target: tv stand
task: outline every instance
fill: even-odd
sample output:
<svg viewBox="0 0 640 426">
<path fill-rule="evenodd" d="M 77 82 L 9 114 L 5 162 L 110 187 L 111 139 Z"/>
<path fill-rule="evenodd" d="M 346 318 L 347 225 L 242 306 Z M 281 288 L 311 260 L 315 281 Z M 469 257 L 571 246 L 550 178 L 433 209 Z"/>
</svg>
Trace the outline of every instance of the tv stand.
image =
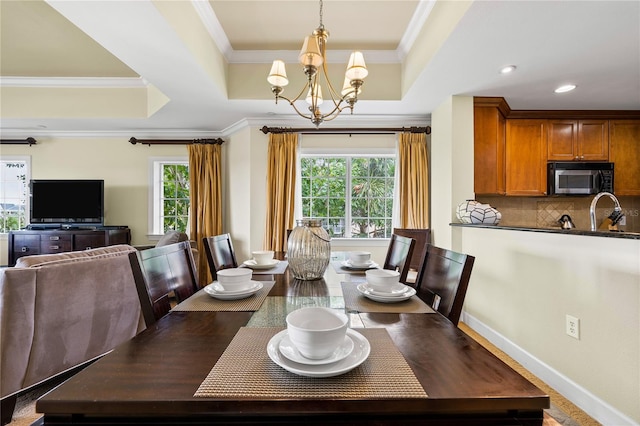
<svg viewBox="0 0 640 426">
<path fill-rule="evenodd" d="M 126 226 L 99 226 L 75 227 L 66 229 L 61 227 L 36 229 L 41 225 L 37 224 L 29 227 L 30 229 L 9 232 L 8 247 L 8 260 L 9 266 L 14 266 L 18 258 L 25 256 L 44 254 L 50 254 L 83 250 L 119 244 L 130 244 L 131 240 L 130 229 Z"/>
</svg>

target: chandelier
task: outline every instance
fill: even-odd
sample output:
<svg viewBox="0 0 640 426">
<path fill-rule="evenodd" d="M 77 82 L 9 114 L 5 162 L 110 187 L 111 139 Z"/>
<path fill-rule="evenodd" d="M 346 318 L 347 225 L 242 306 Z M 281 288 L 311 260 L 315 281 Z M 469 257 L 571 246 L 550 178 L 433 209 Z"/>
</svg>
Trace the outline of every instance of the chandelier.
<svg viewBox="0 0 640 426">
<path fill-rule="evenodd" d="M 351 53 L 345 74 L 343 87 L 339 95 L 333 87 L 328 76 L 326 54 L 326 45 L 329 34 L 323 24 L 323 2 L 320 0 L 319 25 L 310 36 L 306 36 L 299 56 L 307 81 L 303 88 L 295 98 L 291 99 L 281 95 L 285 87 L 289 82 L 286 74 L 285 63 L 281 60 L 274 60 L 272 67 L 267 80 L 272 86 L 271 89 L 275 96 L 276 105 L 279 99 L 284 99 L 292 106 L 298 115 L 310 120 L 317 127 L 324 121 L 332 120 L 340 114 L 344 109 L 349 108 L 352 114 L 363 84 L 364 80 L 368 73 L 362 52 L 356 51 Z M 326 113 L 321 112 L 319 106 L 324 103 L 321 79 L 326 88 L 325 92 L 330 96 L 331 101 L 329 109 Z M 308 113 L 302 111 L 294 104 L 306 94 L 305 100 L 308 105 Z"/>
</svg>

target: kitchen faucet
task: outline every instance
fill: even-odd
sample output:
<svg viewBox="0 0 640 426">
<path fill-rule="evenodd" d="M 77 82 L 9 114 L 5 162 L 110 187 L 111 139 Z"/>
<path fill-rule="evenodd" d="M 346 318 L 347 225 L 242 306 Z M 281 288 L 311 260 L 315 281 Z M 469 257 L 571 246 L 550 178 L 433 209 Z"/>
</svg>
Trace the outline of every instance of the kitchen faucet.
<svg viewBox="0 0 640 426">
<path fill-rule="evenodd" d="M 612 199 L 615 204 L 614 213 L 617 213 L 617 215 L 620 215 L 622 211 L 619 201 L 612 193 L 608 192 L 599 192 L 594 198 L 591 203 L 590 208 L 590 215 L 591 231 L 596 231 L 595 216 L 595 210 L 597 202 L 601 197 L 606 196 Z"/>
</svg>

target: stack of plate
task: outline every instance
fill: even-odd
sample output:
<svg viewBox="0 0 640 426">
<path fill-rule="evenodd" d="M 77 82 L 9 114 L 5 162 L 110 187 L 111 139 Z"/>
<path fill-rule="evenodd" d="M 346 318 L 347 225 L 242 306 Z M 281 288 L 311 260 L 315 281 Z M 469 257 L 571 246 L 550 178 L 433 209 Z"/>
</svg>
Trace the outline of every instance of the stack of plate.
<svg viewBox="0 0 640 426">
<path fill-rule="evenodd" d="M 347 269 L 358 270 L 364 270 L 377 268 L 380 266 L 372 260 L 368 260 L 368 261 L 361 264 L 354 264 L 351 259 L 349 259 L 344 261 L 340 264 Z"/>
<path fill-rule="evenodd" d="M 242 263 L 246 266 L 252 269 L 269 269 L 275 267 L 279 262 L 280 261 L 276 259 L 272 259 L 265 263 L 257 263 L 254 259 L 250 259 Z"/>
<path fill-rule="evenodd" d="M 206 286 L 204 289 L 205 292 L 212 297 L 223 300 L 234 300 L 246 298 L 254 294 L 263 288 L 263 284 L 257 281 L 252 280 L 249 287 L 244 289 L 238 290 L 226 290 L 216 281 Z"/>
<path fill-rule="evenodd" d="M 394 303 L 407 300 L 416 294 L 416 290 L 412 287 L 402 284 L 398 284 L 390 289 L 388 292 L 384 292 L 372 289 L 367 282 L 358 285 L 357 289 L 361 294 L 370 299 L 378 302 L 387 303 Z"/>
<path fill-rule="evenodd" d="M 347 373 L 361 364 L 368 358 L 370 351 L 370 344 L 364 336 L 352 329 L 348 329 L 344 341 L 329 357 L 321 359 L 309 359 L 302 356 L 290 339 L 287 330 L 281 331 L 270 340 L 267 347 L 268 354 L 272 361 L 284 369 L 295 374 L 308 377 L 331 377 Z"/>
</svg>

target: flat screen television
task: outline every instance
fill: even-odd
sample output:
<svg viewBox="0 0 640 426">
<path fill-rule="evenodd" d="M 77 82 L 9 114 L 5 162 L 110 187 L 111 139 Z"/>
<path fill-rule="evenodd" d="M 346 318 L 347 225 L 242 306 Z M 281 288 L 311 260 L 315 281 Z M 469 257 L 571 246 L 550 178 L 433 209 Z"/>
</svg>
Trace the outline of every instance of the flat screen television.
<svg viewBox="0 0 640 426">
<path fill-rule="evenodd" d="M 102 226 L 104 222 L 104 180 L 38 180 L 30 180 L 30 221 L 31 225 L 47 227 L 63 226 Z"/>
</svg>

